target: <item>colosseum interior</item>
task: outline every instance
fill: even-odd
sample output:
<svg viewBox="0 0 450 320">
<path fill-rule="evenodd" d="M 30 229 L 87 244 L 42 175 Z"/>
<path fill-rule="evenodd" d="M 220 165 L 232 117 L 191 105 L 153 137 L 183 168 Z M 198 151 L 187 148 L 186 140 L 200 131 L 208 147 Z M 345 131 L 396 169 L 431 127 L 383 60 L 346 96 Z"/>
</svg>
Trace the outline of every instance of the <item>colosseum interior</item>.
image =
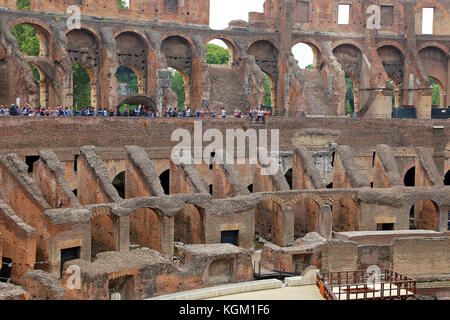
<svg viewBox="0 0 450 320">
<path fill-rule="evenodd" d="M 264 78 L 270 77 L 272 115 L 259 124 L 248 118 L 206 119 L 97 117 L 0 117 L 0 300 L 116 300 L 171 299 L 233 284 L 285 286 L 314 286 L 320 299 L 351 299 L 371 296 L 376 290 L 349 289 L 344 293 L 335 291 L 342 278 L 377 265 L 387 283 L 400 279 L 397 299 L 431 296 L 436 299 L 450 299 L 450 157 L 449 120 L 441 115 L 450 113 L 450 0 L 265 0 L 264 13 L 250 12 L 247 21 L 233 20 L 225 30 L 210 29 L 209 0 L 130 0 L 128 9 L 119 9 L 115 1 L 99 0 L 62 1 L 30 0 L 30 10 L 17 9 L 15 0 L 0 0 L 0 104 L 74 105 L 73 63 L 79 63 L 89 74 L 93 108 L 118 108 L 125 104 L 145 104 L 162 113 L 172 93 L 169 67 L 183 74 L 186 103 L 194 110 L 216 106 L 232 114 L 236 107 L 246 112 L 265 103 Z M 226 136 L 229 130 L 279 132 L 278 171 L 272 175 L 262 175 L 262 162 L 250 163 L 250 154 L 234 152 L 235 164 L 221 164 L 214 149 L 209 160 L 191 164 L 177 164 L 172 157 L 173 132 L 181 128 L 194 136 L 201 120 L 200 147 L 206 149 L 209 140 L 202 135 L 211 128 Z M 39 56 L 23 55 L 10 28 L 20 24 L 32 26 L 39 40 Z M 206 44 L 217 38 L 227 43 L 231 55 L 228 65 L 208 65 Z M 138 74 L 138 92 L 121 95 L 115 75 L 120 66 L 127 66 Z M 300 69 L 290 49 L 298 43 L 309 44 L 315 55 L 312 69 Z M 82 12 L 81 28 L 69 29 L 67 5 L 78 5 Z M 423 8 L 434 8 L 433 34 L 421 34 Z M 381 9 L 381 28 L 367 28 L 368 7 L 375 4 Z M 346 116 L 346 76 L 354 83 L 354 116 Z M 433 105 L 430 78 L 440 85 L 440 106 Z M 351 8 L 347 25 L 337 22 L 340 4 Z M 34 83 L 30 64 L 39 70 L 40 84 Z M 415 118 L 398 116 L 414 110 Z M 80 276 L 78 287 L 72 282 L 74 274 Z"/>
</svg>

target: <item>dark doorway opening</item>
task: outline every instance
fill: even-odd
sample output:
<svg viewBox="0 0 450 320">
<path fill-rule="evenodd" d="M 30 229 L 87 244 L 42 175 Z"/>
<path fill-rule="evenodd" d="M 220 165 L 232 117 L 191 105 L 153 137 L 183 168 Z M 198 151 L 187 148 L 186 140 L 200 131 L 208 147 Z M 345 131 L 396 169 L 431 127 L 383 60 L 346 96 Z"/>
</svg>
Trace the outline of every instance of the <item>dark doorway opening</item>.
<svg viewBox="0 0 450 320">
<path fill-rule="evenodd" d="M 250 193 L 253 193 L 253 184 L 252 184 L 247 187 Z"/>
<path fill-rule="evenodd" d="M 450 169 L 446 174 L 444 180 L 444 185 L 449 186 L 450 186 Z"/>
<path fill-rule="evenodd" d="M 114 179 L 112 183 L 116 189 L 119 194 L 120 197 L 124 199 L 125 199 L 125 171 L 119 173 Z"/>
<path fill-rule="evenodd" d="M 404 179 L 404 183 L 406 187 L 414 187 L 415 185 L 415 167 L 414 167 L 410 169 L 409 169 L 405 175 Z"/>
<path fill-rule="evenodd" d="M 78 168 L 77 163 L 79 156 L 80 155 L 74 155 L 74 172 L 77 172 Z"/>
<path fill-rule="evenodd" d="M 377 224 L 377 231 L 390 231 L 394 230 L 394 223 L 383 223 L 381 224 Z"/>
<path fill-rule="evenodd" d="M 292 178 L 293 180 L 292 174 L 293 176 L 293 171 L 292 171 L 293 169 L 292 168 L 290 169 L 286 172 L 285 177 L 288 183 L 291 190 L 293 189 L 293 182 Z"/>
<path fill-rule="evenodd" d="M 160 182 L 165 194 L 168 195 L 170 194 L 170 169 L 169 169 L 165 171 L 160 175 Z"/>
<path fill-rule="evenodd" d="M 76 189 L 74 190 L 73 191 L 74 195 L 77 196 L 77 189 Z"/>
<path fill-rule="evenodd" d="M 40 159 L 40 157 L 38 156 L 26 156 L 26 160 L 25 161 L 28 166 L 28 173 L 32 173 L 33 171 L 33 167 L 34 163 Z"/>
<path fill-rule="evenodd" d="M 328 184 L 326 188 L 329 189 L 333 189 L 333 182 L 329 183 L 331 184 Z"/>
<path fill-rule="evenodd" d="M 9 283 L 11 282 L 11 277 L 13 262 L 11 258 L 3 257 L 2 259 L 2 263 L 0 267 L 0 282 L 4 282 Z"/>
<path fill-rule="evenodd" d="M 66 262 L 78 259 L 80 258 L 80 255 L 81 247 L 75 247 L 71 248 L 63 249 L 61 251 L 61 257 L 60 272 L 61 277 L 63 272 L 63 267 Z"/>
<path fill-rule="evenodd" d="M 239 245 L 239 240 L 238 242 L 239 236 L 239 231 L 237 230 L 233 230 L 235 231 L 222 231 L 221 234 L 221 243 L 228 243 L 237 246 Z"/>
</svg>

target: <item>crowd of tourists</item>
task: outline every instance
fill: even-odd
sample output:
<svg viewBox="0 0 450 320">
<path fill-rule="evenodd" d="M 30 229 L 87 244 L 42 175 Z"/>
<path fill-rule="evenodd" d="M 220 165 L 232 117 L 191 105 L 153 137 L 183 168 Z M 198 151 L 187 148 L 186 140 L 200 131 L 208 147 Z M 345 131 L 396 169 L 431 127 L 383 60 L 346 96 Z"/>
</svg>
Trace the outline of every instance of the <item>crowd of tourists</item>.
<svg viewBox="0 0 450 320">
<path fill-rule="evenodd" d="M 178 109 L 170 107 L 164 110 L 162 114 L 152 108 L 145 106 L 140 106 L 136 108 L 126 107 L 115 109 L 114 108 L 106 109 L 100 108 L 96 110 L 92 107 L 86 108 L 72 108 L 60 106 L 53 108 L 45 108 L 38 106 L 34 108 L 27 106 L 22 107 L 14 105 L 8 107 L 4 105 L 0 105 L 0 116 L 24 116 L 47 117 L 84 117 L 86 116 L 91 117 L 95 116 L 108 117 L 144 117 L 195 118 L 229 118 L 231 117 L 223 107 L 218 111 L 214 108 L 198 109 L 194 111 L 189 107 Z M 264 110 L 260 107 L 252 108 L 248 113 L 244 114 L 237 107 L 234 111 L 233 117 L 236 118 L 250 117 L 251 120 L 257 122 L 264 122 L 266 118 L 272 114 L 269 109 Z"/>
</svg>

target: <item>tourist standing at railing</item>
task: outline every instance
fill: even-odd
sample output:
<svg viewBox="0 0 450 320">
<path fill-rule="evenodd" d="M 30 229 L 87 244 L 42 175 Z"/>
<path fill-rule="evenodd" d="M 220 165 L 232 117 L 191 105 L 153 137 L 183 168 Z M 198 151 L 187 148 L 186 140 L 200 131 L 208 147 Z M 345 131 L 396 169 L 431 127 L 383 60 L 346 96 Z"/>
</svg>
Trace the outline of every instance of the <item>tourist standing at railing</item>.
<svg viewBox="0 0 450 320">
<path fill-rule="evenodd" d="M 226 118 L 226 112 L 224 108 L 222 108 L 221 112 L 222 118 Z"/>
</svg>

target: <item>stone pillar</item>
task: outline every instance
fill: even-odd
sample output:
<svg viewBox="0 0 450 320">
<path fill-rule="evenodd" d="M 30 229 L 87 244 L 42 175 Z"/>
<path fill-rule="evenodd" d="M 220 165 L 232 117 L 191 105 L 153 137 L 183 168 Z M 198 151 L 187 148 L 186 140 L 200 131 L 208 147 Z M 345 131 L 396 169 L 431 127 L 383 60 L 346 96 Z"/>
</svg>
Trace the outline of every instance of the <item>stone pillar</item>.
<svg viewBox="0 0 450 320">
<path fill-rule="evenodd" d="M 169 70 L 167 69 L 158 69 L 157 72 L 157 84 L 156 93 L 157 109 L 162 115 L 164 104 L 164 93 L 166 89 L 171 88 L 171 74 Z"/>
<path fill-rule="evenodd" d="M 174 217 L 169 217 L 165 215 L 164 215 L 159 219 L 162 219 L 161 233 L 161 253 L 164 255 L 173 255 L 174 253 Z"/>
<path fill-rule="evenodd" d="M 417 114 L 417 119 L 431 119 L 431 109 L 432 97 L 432 93 L 431 89 L 425 89 L 420 91 L 417 95 L 418 99 L 416 106 Z"/>
<path fill-rule="evenodd" d="M 40 80 L 39 83 L 40 96 L 40 100 L 39 102 L 41 106 L 42 107 L 47 108 L 48 106 L 48 96 L 49 94 L 48 85 L 47 81 L 43 80 Z"/>
<path fill-rule="evenodd" d="M 115 238 L 117 242 L 117 250 L 122 252 L 125 251 L 129 251 L 130 244 L 130 240 L 129 236 L 130 232 L 130 217 L 128 216 L 122 216 L 118 218 L 117 217 L 117 221 L 115 221 L 115 228 L 114 232 L 118 235 Z"/>
<path fill-rule="evenodd" d="M 96 111 L 98 108 L 98 102 L 97 91 L 97 83 L 95 82 L 90 82 L 91 90 L 91 105 Z"/>
<path fill-rule="evenodd" d="M 321 213 L 319 216 L 319 234 L 326 239 L 332 239 L 332 215 L 331 206 L 327 205 L 323 205 L 322 207 L 321 205 Z"/>
</svg>

